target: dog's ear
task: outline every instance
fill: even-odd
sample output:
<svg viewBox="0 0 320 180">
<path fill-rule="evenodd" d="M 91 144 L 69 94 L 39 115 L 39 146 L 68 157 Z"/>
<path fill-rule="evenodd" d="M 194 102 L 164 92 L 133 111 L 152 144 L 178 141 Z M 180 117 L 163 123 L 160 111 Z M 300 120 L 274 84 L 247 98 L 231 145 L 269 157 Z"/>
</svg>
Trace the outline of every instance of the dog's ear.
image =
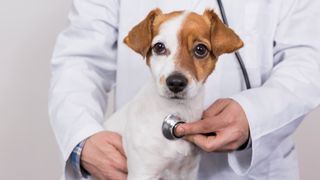
<svg viewBox="0 0 320 180">
<path fill-rule="evenodd" d="M 162 14 L 161 10 L 159 9 L 154 9 L 148 14 L 146 18 L 133 28 L 129 33 L 123 40 L 126 45 L 127 45 L 136 52 L 140 54 L 145 58 L 150 48 L 153 36 L 153 22 L 156 16 Z"/>
<path fill-rule="evenodd" d="M 213 10 L 206 10 L 203 15 L 206 19 L 207 17 L 211 24 L 211 27 L 210 38 L 212 49 L 213 51 L 216 56 L 219 56 L 224 53 L 230 53 L 235 51 L 243 47 L 243 42 L 235 32 L 224 24 Z"/>
</svg>

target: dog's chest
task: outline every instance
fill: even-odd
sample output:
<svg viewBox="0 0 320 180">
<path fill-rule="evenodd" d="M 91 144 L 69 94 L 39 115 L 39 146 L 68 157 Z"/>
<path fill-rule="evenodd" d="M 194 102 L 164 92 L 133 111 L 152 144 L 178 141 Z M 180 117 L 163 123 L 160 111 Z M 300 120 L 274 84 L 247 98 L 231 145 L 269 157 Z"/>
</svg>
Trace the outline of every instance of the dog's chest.
<svg viewBox="0 0 320 180">
<path fill-rule="evenodd" d="M 170 114 L 176 114 L 186 121 L 190 122 L 191 121 L 200 119 L 201 113 L 194 111 L 187 107 L 169 106 L 166 107 L 164 106 L 152 110 L 151 105 L 144 108 L 145 112 L 143 112 L 139 115 L 137 115 L 133 118 L 130 118 L 130 121 L 127 121 L 127 127 L 125 131 L 129 142 L 130 140 L 139 151 L 143 150 L 148 151 L 154 151 L 153 154 L 165 158 L 173 158 L 189 156 L 193 153 L 194 147 L 192 144 L 182 139 L 174 140 L 168 140 L 163 136 L 161 127 L 165 117 Z M 135 113 L 133 113 L 129 116 L 133 117 Z"/>
<path fill-rule="evenodd" d="M 184 159 L 188 156 L 192 156 L 195 152 L 195 147 L 190 143 L 182 139 L 174 140 L 168 140 L 163 136 L 161 127 L 165 117 L 170 114 L 176 114 L 184 120 L 188 122 L 201 119 L 202 109 L 201 103 L 193 104 L 193 102 L 187 103 L 179 103 L 173 100 L 173 101 L 157 97 L 148 96 L 148 93 L 144 93 L 144 95 L 134 100 L 135 101 L 132 105 L 127 115 L 128 119 L 126 126 L 125 134 L 127 143 L 131 144 L 129 148 L 137 149 L 141 152 L 144 152 L 156 157 L 163 159 Z"/>
</svg>

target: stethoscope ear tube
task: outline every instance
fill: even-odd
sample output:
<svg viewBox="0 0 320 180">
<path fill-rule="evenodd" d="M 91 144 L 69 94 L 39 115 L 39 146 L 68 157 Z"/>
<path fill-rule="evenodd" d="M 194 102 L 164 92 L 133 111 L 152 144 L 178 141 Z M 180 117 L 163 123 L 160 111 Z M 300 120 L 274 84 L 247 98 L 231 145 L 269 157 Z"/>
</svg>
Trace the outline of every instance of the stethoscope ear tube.
<svg viewBox="0 0 320 180">
<path fill-rule="evenodd" d="M 244 63 L 242 58 L 239 52 L 237 51 L 236 53 L 235 51 L 235 55 L 238 61 L 240 67 L 242 71 L 244 79 L 246 86 L 247 89 L 251 89 L 251 85 L 250 80 L 248 75 L 247 70 Z M 223 21 L 226 26 L 229 26 L 227 17 L 226 16 L 226 15 L 223 4 L 221 0 L 217 0 L 217 2 L 219 6 L 221 16 Z"/>
</svg>

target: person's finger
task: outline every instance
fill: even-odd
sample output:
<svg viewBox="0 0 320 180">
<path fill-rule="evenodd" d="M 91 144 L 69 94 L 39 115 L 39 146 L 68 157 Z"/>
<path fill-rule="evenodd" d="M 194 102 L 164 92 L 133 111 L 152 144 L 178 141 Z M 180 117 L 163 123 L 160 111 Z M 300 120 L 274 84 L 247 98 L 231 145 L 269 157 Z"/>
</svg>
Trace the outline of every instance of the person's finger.
<svg viewBox="0 0 320 180">
<path fill-rule="evenodd" d="M 114 168 L 124 173 L 127 173 L 128 172 L 127 161 L 125 157 L 119 152 L 115 150 L 115 151 L 112 155 L 111 157 L 110 155 L 111 161 L 112 163 Z"/>
<path fill-rule="evenodd" d="M 115 173 L 114 178 L 116 180 L 126 180 L 127 178 L 127 173 L 120 172 L 116 172 L 118 173 Z"/>
<path fill-rule="evenodd" d="M 127 173 L 124 173 L 120 171 L 116 171 L 116 169 L 109 177 L 108 179 L 113 180 L 126 180 L 127 178 Z"/>
<path fill-rule="evenodd" d="M 221 113 L 227 105 L 231 103 L 230 99 L 219 99 L 216 101 L 206 109 L 203 113 L 203 118 L 212 117 L 210 116 L 215 116 Z"/>
<path fill-rule="evenodd" d="M 122 155 L 126 157 L 122 142 L 122 136 L 117 133 L 112 133 L 112 139 L 108 140 L 110 144 L 112 144 Z"/>
<path fill-rule="evenodd" d="M 215 151 L 220 152 L 218 151 L 223 151 L 223 149 L 226 145 L 230 143 L 231 140 L 228 139 L 228 137 L 222 134 L 218 134 L 217 136 L 213 136 L 195 135 L 190 135 L 185 137 L 188 141 L 192 142 L 198 146 L 202 149 L 207 152 L 211 152 Z"/>
<path fill-rule="evenodd" d="M 197 134 L 195 135 L 190 135 L 183 137 L 187 140 L 193 143 L 199 147 L 203 150 L 207 152 L 211 152 L 212 151 L 211 148 L 211 142 L 213 142 L 216 137 L 214 136 L 208 136 Z"/>
<path fill-rule="evenodd" d="M 107 162 L 111 165 L 118 170 L 126 173 L 128 171 L 127 168 L 127 162 L 126 157 L 122 155 L 122 153 L 117 150 L 112 144 L 108 144 L 104 146 L 102 146 L 100 147 L 101 155 L 97 161 L 100 161 L 103 165 L 103 163 Z"/>
<path fill-rule="evenodd" d="M 127 173 L 122 172 L 117 170 L 112 167 L 107 167 L 110 169 L 106 170 L 100 169 L 96 169 L 93 174 L 91 174 L 93 177 L 93 179 L 106 180 L 104 179 L 111 180 L 126 180 L 127 178 Z"/>
<path fill-rule="evenodd" d="M 193 122 L 180 124 L 176 127 L 175 131 L 175 135 L 180 136 L 180 137 L 185 135 L 202 134 L 211 133 L 216 131 L 223 127 L 223 122 L 216 117 L 212 117 L 201 120 L 200 120 Z"/>
<path fill-rule="evenodd" d="M 175 135 L 180 136 L 195 134 L 205 133 L 209 133 L 211 130 L 209 123 L 210 125 L 210 123 L 208 119 L 203 119 L 205 120 L 201 120 L 193 122 L 180 124 L 176 127 L 175 131 Z"/>
<path fill-rule="evenodd" d="M 126 179 L 127 177 L 127 172 L 125 172 L 121 170 L 120 171 L 114 163 L 111 166 L 111 162 L 110 162 L 106 164 L 105 161 L 100 158 L 99 166 L 96 165 L 98 164 L 93 164 L 89 162 L 82 162 L 81 165 L 94 177 L 98 179 L 114 179 L 114 178 L 118 180 L 119 179 Z M 118 154 L 120 154 L 119 152 Z"/>
<path fill-rule="evenodd" d="M 230 152 L 235 150 L 239 148 L 240 146 L 237 141 L 231 141 L 233 142 L 228 142 L 230 143 L 226 144 L 222 147 L 216 150 L 216 152 Z"/>
<path fill-rule="evenodd" d="M 218 134 L 214 140 L 209 143 L 210 144 L 210 148 L 211 152 L 214 151 L 219 152 L 224 151 L 224 147 L 232 141 L 234 140 L 232 139 L 225 134 L 223 133 L 219 133 L 221 134 Z"/>
</svg>

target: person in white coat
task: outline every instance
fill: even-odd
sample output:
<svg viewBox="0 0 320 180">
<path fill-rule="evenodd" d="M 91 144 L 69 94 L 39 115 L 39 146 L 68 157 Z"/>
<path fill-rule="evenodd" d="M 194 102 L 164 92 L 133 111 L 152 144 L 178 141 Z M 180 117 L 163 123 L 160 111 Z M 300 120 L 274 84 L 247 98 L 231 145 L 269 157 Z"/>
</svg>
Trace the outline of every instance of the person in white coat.
<svg viewBox="0 0 320 180">
<path fill-rule="evenodd" d="M 245 45 L 240 51 L 247 69 L 252 86 L 250 90 L 245 89 L 242 73 L 233 53 L 221 56 L 214 73 L 208 79 L 206 85 L 206 99 L 207 112 L 212 112 L 208 119 L 223 122 L 235 122 L 218 127 L 213 127 L 209 130 L 220 132 L 219 130 L 238 132 L 233 136 L 220 136 L 209 144 L 199 135 L 210 120 L 179 127 L 178 134 L 192 134 L 190 140 L 204 150 L 199 171 L 199 179 L 221 179 L 226 180 L 269 179 L 290 180 L 299 179 L 298 167 L 294 145 L 291 136 L 303 119 L 305 115 L 320 104 L 320 18 L 320 0 L 242 0 L 238 1 L 224 0 L 224 4 L 230 26 L 241 37 Z M 66 163 L 66 179 L 82 179 L 88 174 L 99 179 L 126 179 L 126 158 L 123 152 L 120 135 L 104 130 L 102 125 L 107 105 L 107 93 L 114 88 L 116 109 L 121 107 L 132 98 L 142 85 L 146 82 L 150 75 L 141 58 L 122 43 L 124 37 L 133 26 L 143 19 L 150 10 L 158 7 L 164 12 L 179 10 L 188 10 L 201 13 L 209 7 L 219 12 L 216 0 L 161 0 L 157 1 L 139 0 L 74 0 L 73 7 L 69 17 L 70 25 L 59 35 L 52 60 L 52 77 L 50 91 L 49 113 L 54 132 Z M 223 108 L 230 116 L 217 118 L 219 108 Z M 236 150 L 249 139 L 248 147 L 240 151 Z M 80 166 L 71 166 L 75 161 Z"/>
</svg>

